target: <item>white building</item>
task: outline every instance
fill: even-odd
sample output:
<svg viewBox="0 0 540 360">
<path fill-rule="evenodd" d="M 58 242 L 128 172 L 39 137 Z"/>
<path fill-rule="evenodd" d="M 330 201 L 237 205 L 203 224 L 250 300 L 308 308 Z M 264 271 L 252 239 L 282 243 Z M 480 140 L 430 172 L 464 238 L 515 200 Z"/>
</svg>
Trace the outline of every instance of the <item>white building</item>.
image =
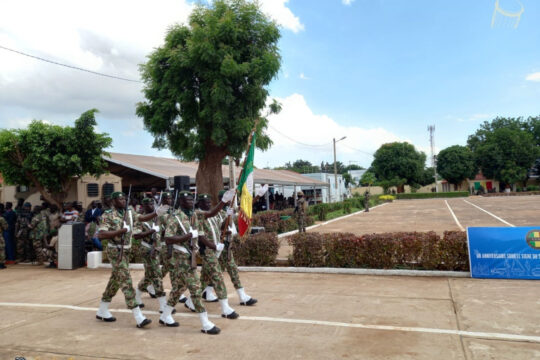
<svg viewBox="0 0 540 360">
<path fill-rule="evenodd" d="M 317 198 L 320 198 L 321 202 L 325 203 L 342 201 L 349 196 L 349 192 L 345 185 L 345 182 L 341 174 L 337 174 L 337 189 L 336 187 L 335 178 L 334 174 L 328 173 L 311 173 L 302 175 L 328 184 L 328 187 L 316 187 Z M 302 187 L 302 190 L 305 192 L 313 191 L 313 187 Z"/>
</svg>

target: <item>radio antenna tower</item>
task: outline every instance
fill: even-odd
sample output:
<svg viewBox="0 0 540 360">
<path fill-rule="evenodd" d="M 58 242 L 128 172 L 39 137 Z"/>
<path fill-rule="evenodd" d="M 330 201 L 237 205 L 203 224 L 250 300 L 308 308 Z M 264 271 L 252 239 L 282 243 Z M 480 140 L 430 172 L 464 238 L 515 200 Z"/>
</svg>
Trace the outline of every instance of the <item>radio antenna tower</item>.
<svg viewBox="0 0 540 360">
<path fill-rule="evenodd" d="M 437 182 L 436 165 L 436 159 L 434 153 L 434 137 L 435 127 L 434 125 L 430 125 L 429 127 L 428 125 L 428 130 L 430 138 L 431 158 L 431 163 L 434 173 L 434 179 L 436 192 L 438 192 Z"/>
</svg>

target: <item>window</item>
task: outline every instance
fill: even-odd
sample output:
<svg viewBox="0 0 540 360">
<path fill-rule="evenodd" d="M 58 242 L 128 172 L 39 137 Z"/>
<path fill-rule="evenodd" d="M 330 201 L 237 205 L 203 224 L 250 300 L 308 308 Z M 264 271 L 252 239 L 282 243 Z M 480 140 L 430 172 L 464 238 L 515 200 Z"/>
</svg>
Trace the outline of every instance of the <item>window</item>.
<svg viewBox="0 0 540 360">
<path fill-rule="evenodd" d="M 114 191 L 114 184 L 106 183 L 102 185 L 102 192 L 103 196 L 110 196 Z"/>
<path fill-rule="evenodd" d="M 87 196 L 90 197 L 98 197 L 99 195 L 99 187 L 97 183 L 91 183 L 87 184 Z"/>
</svg>

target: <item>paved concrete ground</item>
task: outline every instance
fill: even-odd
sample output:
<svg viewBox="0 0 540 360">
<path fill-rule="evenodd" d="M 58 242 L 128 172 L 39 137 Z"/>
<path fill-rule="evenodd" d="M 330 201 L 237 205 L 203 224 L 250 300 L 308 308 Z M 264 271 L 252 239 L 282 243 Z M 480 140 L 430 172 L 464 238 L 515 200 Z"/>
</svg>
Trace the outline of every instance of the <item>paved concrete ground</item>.
<svg viewBox="0 0 540 360">
<path fill-rule="evenodd" d="M 166 328 L 158 324 L 157 301 L 144 295 L 146 315 L 154 321 L 147 330 L 136 329 L 131 313 L 126 312 L 123 296 L 119 291 L 111 306 L 118 322 L 106 323 L 95 320 L 95 312 L 110 271 L 81 269 L 73 271 L 50 270 L 18 264 L 0 272 L 0 349 L 1 359 L 14 359 L 18 356 L 34 359 L 250 359 L 525 359 L 540 358 L 540 313 L 535 310 L 540 304 L 540 290 L 537 282 L 440 278 L 384 277 L 349 275 L 240 273 L 247 291 L 260 300 L 256 306 L 246 308 L 237 305 L 236 293 L 230 294 L 230 302 L 241 315 L 239 320 L 211 319 L 223 330 L 219 336 L 210 336 L 199 333 L 199 320 L 178 304 L 176 318 L 182 325 L 178 328 Z M 219 315 L 219 305 L 212 303 L 206 305 L 211 314 Z M 131 271 L 135 282 L 141 278 L 143 271 Z M 524 338 L 511 339 L 514 334 Z"/>
</svg>

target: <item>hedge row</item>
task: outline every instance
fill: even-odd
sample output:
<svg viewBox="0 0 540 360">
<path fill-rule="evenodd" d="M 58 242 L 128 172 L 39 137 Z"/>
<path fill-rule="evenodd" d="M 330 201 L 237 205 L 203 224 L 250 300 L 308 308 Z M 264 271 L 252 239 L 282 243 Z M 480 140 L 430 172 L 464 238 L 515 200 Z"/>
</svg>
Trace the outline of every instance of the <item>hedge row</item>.
<svg viewBox="0 0 540 360">
<path fill-rule="evenodd" d="M 265 228 L 265 232 L 271 232 L 282 233 L 298 229 L 297 218 L 294 213 L 294 209 L 286 209 L 281 211 L 273 210 L 259 212 L 253 215 L 252 222 L 252 226 L 261 226 Z M 309 226 L 313 225 L 315 221 L 313 217 L 309 216 L 305 216 L 305 226 Z"/>
<path fill-rule="evenodd" d="M 438 198 L 445 198 L 464 197 L 468 197 L 469 193 L 466 191 L 461 191 L 459 192 L 441 192 L 437 193 L 433 192 L 427 193 L 397 193 L 397 199 L 415 199 Z"/>
<path fill-rule="evenodd" d="M 526 192 L 517 192 L 503 193 L 505 192 L 499 193 L 490 193 L 484 194 L 481 196 L 486 197 L 491 197 L 510 196 L 521 196 L 536 195 L 540 195 L 540 191 L 528 191 Z"/>
<path fill-rule="evenodd" d="M 309 208 L 308 214 L 314 216 L 317 220 L 322 221 L 327 220 L 328 213 L 340 210 L 343 210 L 344 214 L 350 214 L 354 208 L 359 209 L 364 209 L 364 198 L 359 196 L 353 196 L 353 197 L 340 202 L 330 203 L 323 203 L 311 206 Z M 371 197 L 369 201 L 369 207 L 372 207 L 387 200 L 381 199 L 378 197 Z"/>
<path fill-rule="evenodd" d="M 292 236 L 289 240 L 289 244 L 293 246 L 293 254 L 290 260 L 293 266 L 312 267 L 370 268 L 379 269 L 399 268 L 404 269 L 446 270 L 469 271 L 469 262 L 465 232 L 453 231 L 446 231 L 442 238 L 434 232 L 421 233 L 417 232 L 401 232 L 395 233 L 373 234 L 358 236 L 348 233 L 331 233 L 327 234 L 313 233 L 303 233 Z"/>
</svg>

